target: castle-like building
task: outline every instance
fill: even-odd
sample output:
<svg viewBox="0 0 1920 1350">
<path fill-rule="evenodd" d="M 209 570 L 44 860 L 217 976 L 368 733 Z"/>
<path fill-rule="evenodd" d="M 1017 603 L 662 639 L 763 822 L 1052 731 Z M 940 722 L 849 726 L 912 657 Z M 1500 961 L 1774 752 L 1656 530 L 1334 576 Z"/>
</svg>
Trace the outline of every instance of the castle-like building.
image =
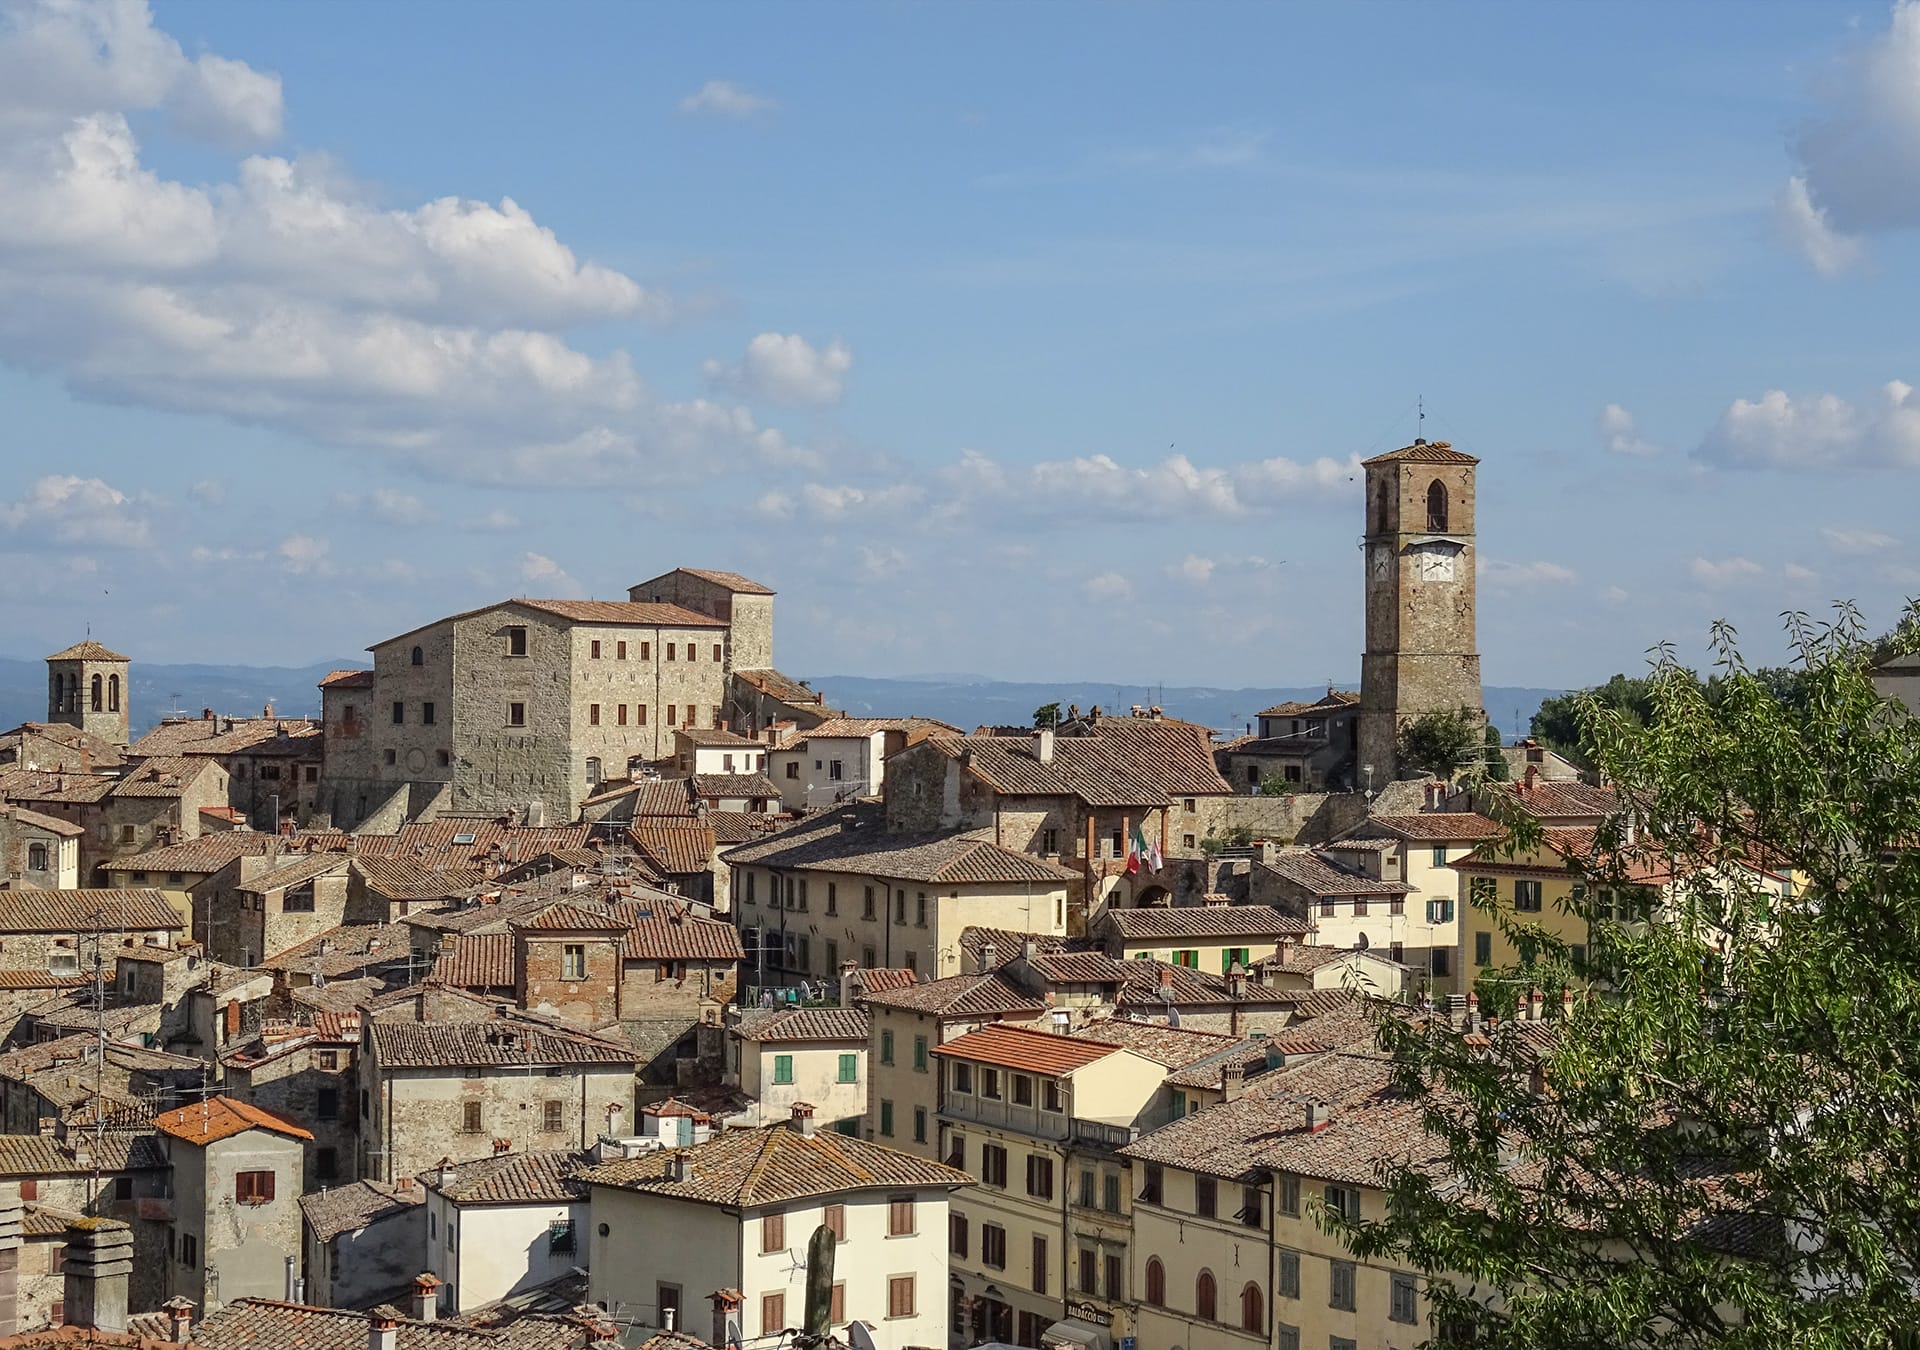
<svg viewBox="0 0 1920 1350">
<path fill-rule="evenodd" d="M 128 685 L 130 659 L 89 638 L 45 658 L 49 669 L 48 723 L 71 726 L 124 749 L 130 742 L 129 690 Z"/>
</svg>

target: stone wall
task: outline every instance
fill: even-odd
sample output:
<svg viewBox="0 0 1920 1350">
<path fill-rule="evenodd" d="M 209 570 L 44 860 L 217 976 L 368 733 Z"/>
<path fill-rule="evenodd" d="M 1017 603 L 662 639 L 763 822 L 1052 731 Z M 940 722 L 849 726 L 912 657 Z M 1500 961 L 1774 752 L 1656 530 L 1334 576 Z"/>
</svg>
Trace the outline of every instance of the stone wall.
<svg viewBox="0 0 1920 1350">
<path fill-rule="evenodd" d="M 338 1186 L 353 1178 L 359 1143 L 357 1123 L 357 1051 L 351 1047 L 332 1042 L 294 1047 L 252 1067 L 226 1066 L 226 1090 L 232 1097 L 279 1113 L 301 1123 L 315 1135 L 314 1142 L 306 1148 L 303 1163 L 304 1191 L 315 1191 L 328 1186 Z M 331 1151 L 333 1168 L 327 1171 L 322 1151 Z M 323 1067 L 329 1055 L 334 1068 Z"/>
<path fill-rule="evenodd" d="M 634 1075 L 630 1066 L 563 1066 L 551 1074 L 545 1067 L 472 1066 L 382 1071 L 363 1055 L 362 1079 L 370 1094 L 370 1126 L 363 1137 L 362 1176 L 387 1180 L 420 1173 L 447 1156 L 458 1162 L 492 1156 L 494 1139 L 511 1139 L 515 1151 L 585 1147 L 609 1127 L 608 1106 L 618 1104 L 620 1128 L 629 1127 L 634 1119 Z M 471 1133 L 464 1131 L 464 1104 L 470 1100 L 481 1103 L 481 1128 Z M 559 1102 L 562 1128 L 556 1132 L 545 1130 L 545 1103 Z"/>
<path fill-rule="evenodd" d="M 605 932 L 515 932 L 515 951 L 518 980 L 517 998 L 522 1007 L 545 1015 L 561 1017 L 587 1028 L 603 1026 L 619 1016 L 618 1001 L 621 983 L 619 935 Z M 570 945 L 582 948 L 584 979 L 566 979 L 565 953 Z"/>
<path fill-rule="evenodd" d="M 1280 843 L 1323 844 L 1349 830 L 1366 818 L 1369 799 L 1361 792 L 1338 793 L 1299 793 L 1280 796 L 1239 796 L 1205 799 L 1209 808 L 1204 819 L 1204 835 L 1224 840 L 1230 831 L 1243 826 L 1251 830 L 1254 839 Z"/>
</svg>

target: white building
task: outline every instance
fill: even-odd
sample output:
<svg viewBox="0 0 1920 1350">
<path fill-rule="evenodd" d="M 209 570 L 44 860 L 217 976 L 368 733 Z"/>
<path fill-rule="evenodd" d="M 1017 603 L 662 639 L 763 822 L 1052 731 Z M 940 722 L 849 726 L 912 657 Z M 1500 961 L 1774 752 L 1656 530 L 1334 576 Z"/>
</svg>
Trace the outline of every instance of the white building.
<svg viewBox="0 0 1920 1350">
<path fill-rule="evenodd" d="M 729 1032 L 729 1077 L 758 1105 L 754 1123 L 767 1124 L 788 1121 L 796 1103 L 811 1104 L 817 1124 L 852 1134 L 867 1109 L 870 1020 L 867 1012 L 848 1008 L 800 1008 L 784 1010 L 748 1012 Z"/>
<path fill-rule="evenodd" d="M 949 1196 L 973 1178 L 941 1164 L 854 1138 L 816 1132 L 804 1106 L 788 1124 L 724 1132 L 701 1144 L 602 1163 L 579 1174 L 590 1190 L 589 1296 L 623 1324 L 679 1328 L 714 1343 L 770 1344 L 803 1319 L 807 1248 L 817 1227 L 828 1226 L 838 1235 L 831 1320 L 844 1339 L 848 1321 L 868 1322 L 878 1350 L 947 1344 Z"/>
<path fill-rule="evenodd" d="M 439 1292 L 442 1312 L 461 1313 L 563 1277 L 582 1261 L 587 1207 L 584 1188 L 570 1178 L 592 1156 L 588 1151 L 554 1150 L 507 1154 L 429 1171 L 420 1177 L 426 1196 L 427 1267 L 445 1282 Z"/>
<path fill-rule="evenodd" d="M 686 777 L 700 775 L 739 775 L 763 773 L 767 770 L 768 746 L 763 742 L 723 729 L 683 727 L 674 734 L 674 756 L 669 777 Z"/>
<path fill-rule="evenodd" d="M 883 787 L 885 758 L 929 736 L 962 734 L 959 728 L 927 718 L 839 718 L 828 719 L 769 755 L 765 769 L 779 788 L 783 808 L 790 811 L 813 809 L 851 798 L 879 795 Z"/>
</svg>

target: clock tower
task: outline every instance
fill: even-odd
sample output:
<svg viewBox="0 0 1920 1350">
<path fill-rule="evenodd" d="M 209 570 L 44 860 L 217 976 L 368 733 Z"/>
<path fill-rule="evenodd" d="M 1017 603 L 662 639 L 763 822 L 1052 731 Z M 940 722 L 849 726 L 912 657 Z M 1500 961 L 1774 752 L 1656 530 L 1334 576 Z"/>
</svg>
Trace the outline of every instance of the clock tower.
<svg viewBox="0 0 1920 1350">
<path fill-rule="evenodd" d="M 1412 445 L 1365 461 L 1366 529 L 1364 537 L 1366 617 L 1366 650 L 1363 654 L 1356 785 L 1367 786 L 1365 766 L 1372 765 L 1371 781 L 1375 789 L 1400 776 L 1397 760 L 1398 731 L 1426 712 L 1465 710 L 1478 721 L 1484 720 L 1475 628 L 1475 457 L 1454 450 L 1448 443 L 1416 440 Z"/>
</svg>

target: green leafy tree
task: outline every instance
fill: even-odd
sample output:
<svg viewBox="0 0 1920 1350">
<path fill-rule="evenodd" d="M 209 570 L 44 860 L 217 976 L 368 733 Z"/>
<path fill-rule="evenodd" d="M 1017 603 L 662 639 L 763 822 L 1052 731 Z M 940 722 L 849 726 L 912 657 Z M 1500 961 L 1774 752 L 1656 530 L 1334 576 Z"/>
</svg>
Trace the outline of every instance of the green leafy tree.
<svg viewBox="0 0 1920 1350">
<path fill-rule="evenodd" d="M 1486 777 L 1492 781 L 1509 781 L 1510 775 L 1506 759 L 1503 753 L 1503 740 L 1498 728 L 1489 724 L 1485 731 L 1485 753 Z"/>
<path fill-rule="evenodd" d="M 1410 722 L 1401 730 L 1399 738 L 1399 757 L 1403 763 L 1443 778 L 1451 778 L 1484 760 L 1484 736 L 1476 722 L 1463 711 L 1446 710 L 1426 713 Z"/>
<path fill-rule="evenodd" d="M 1717 627 L 1715 693 L 1662 652 L 1637 704 L 1590 693 L 1575 704 L 1580 734 L 1625 805 L 1579 866 L 1585 886 L 1559 915 L 1516 915 L 1478 896 L 1471 923 L 1501 928 L 1534 963 L 1483 976 L 1488 997 L 1566 980 L 1582 991 L 1551 1038 L 1497 1033 L 1477 1043 L 1420 1018 L 1381 1016 L 1380 1041 L 1395 1062 L 1395 1090 L 1417 1113 L 1431 1145 L 1384 1169 L 1385 1215 L 1362 1220 L 1323 1216 L 1362 1255 L 1406 1262 L 1434 1274 L 1427 1293 L 1437 1322 L 1496 1350 L 1588 1350 L 1599 1347 L 1845 1347 L 1911 1345 L 1920 1320 L 1920 769 L 1920 717 L 1908 718 L 1875 695 L 1857 614 L 1845 607 L 1830 626 L 1789 615 L 1800 697 L 1742 665 L 1731 630 Z M 1516 816 L 1510 848 L 1533 847 L 1540 827 Z"/>
<path fill-rule="evenodd" d="M 1062 717 L 1060 702 L 1052 702 L 1037 708 L 1033 716 L 1033 724 L 1036 729 L 1051 729 L 1057 727 Z"/>
<path fill-rule="evenodd" d="M 1270 797 L 1291 795 L 1301 789 L 1302 785 L 1297 782 L 1286 780 L 1280 773 L 1270 773 L 1263 776 L 1259 786 L 1258 795 Z"/>
<path fill-rule="evenodd" d="M 1584 767 L 1592 767 L 1591 755 L 1583 741 L 1580 708 L 1584 702 L 1591 701 L 1628 717 L 1643 726 L 1652 713 L 1652 680 L 1617 674 L 1600 686 L 1543 700 L 1530 722 L 1530 732 L 1533 738 Z M 1691 678 L 1691 672 L 1680 672 Z"/>
</svg>

